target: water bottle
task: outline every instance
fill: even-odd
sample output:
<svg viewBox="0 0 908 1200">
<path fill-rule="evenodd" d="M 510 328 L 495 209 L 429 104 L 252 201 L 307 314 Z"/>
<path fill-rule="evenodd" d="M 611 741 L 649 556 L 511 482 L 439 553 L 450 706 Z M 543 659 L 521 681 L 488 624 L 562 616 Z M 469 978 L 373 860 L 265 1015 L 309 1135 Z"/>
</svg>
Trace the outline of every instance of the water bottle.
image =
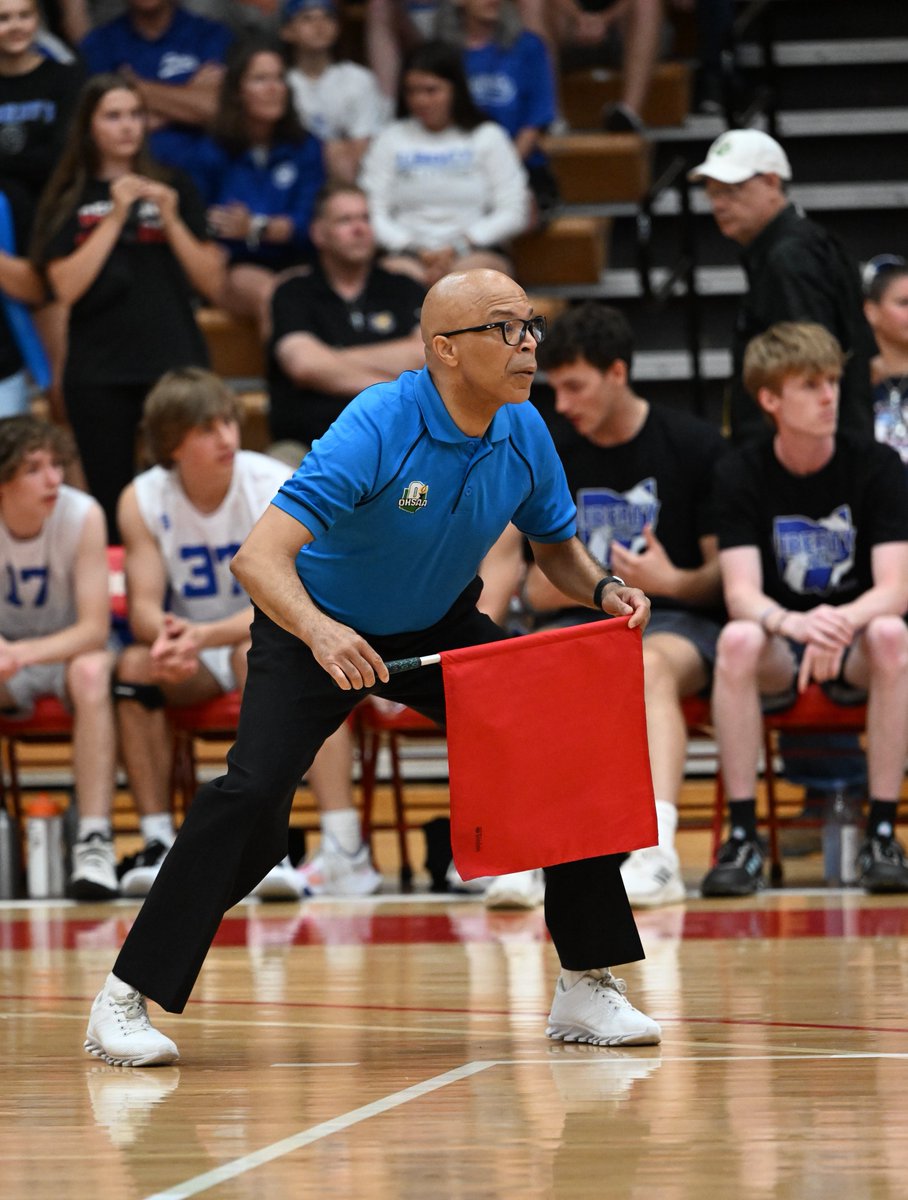
<svg viewBox="0 0 908 1200">
<path fill-rule="evenodd" d="M 36 899 L 63 897 L 65 882 L 64 860 L 65 852 L 62 807 L 43 792 L 27 803 L 27 837 L 28 845 L 27 876 L 28 896 Z"/>
<path fill-rule="evenodd" d="M 4 804 L 0 804 L 0 900 L 14 899 L 19 895 L 20 877 L 20 863 L 18 831 Z"/>
<path fill-rule="evenodd" d="M 848 886 L 857 883 L 856 857 L 859 847 L 859 803 L 843 788 L 831 793 L 825 806 L 822 840 L 825 880 L 828 886 Z"/>
</svg>

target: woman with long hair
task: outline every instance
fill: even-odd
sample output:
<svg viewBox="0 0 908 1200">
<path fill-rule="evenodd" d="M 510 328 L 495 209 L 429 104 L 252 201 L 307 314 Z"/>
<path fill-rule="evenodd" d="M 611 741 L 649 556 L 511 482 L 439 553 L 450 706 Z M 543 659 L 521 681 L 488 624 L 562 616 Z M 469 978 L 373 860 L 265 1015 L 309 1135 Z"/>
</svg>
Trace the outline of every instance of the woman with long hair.
<svg viewBox="0 0 908 1200">
<path fill-rule="evenodd" d="M 222 290 L 223 252 L 207 238 L 203 208 L 190 181 L 157 165 L 150 157 L 145 145 L 146 117 L 138 92 L 128 80 L 115 74 L 92 77 L 82 90 L 62 157 L 46 188 L 35 219 L 31 255 L 56 298 L 69 306 L 68 343 L 63 379 L 63 400 L 79 449 L 89 489 L 104 506 L 111 538 L 116 538 L 115 509 L 120 490 L 132 479 L 136 464 L 136 436 L 146 392 L 165 370 L 180 366 L 208 364 L 205 344 L 192 312 L 193 290 L 212 300 Z"/>
<path fill-rule="evenodd" d="M 206 203 L 209 228 L 228 250 L 230 259 L 225 289 L 220 299 L 221 306 L 238 315 L 252 316 L 267 330 L 269 305 L 277 271 L 309 261 L 311 250 L 309 230 L 316 195 L 325 182 L 321 141 L 306 132 L 296 114 L 286 77 L 286 67 L 279 44 L 258 40 L 240 44 L 229 58 L 221 90 L 218 112 L 210 136 L 202 140 L 194 176 Z"/>
<path fill-rule="evenodd" d="M 471 96 L 458 49 L 444 42 L 426 42 L 408 55 L 402 75 L 397 118 L 375 138 L 364 160 L 361 181 L 369 197 L 372 219 L 378 241 L 387 253 L 383 267 L 407 273 L 428 286 L 453 269 L 487 268 L 510 272 L 505 244 L 526 228 L 529 211 L 528 176 L 506 131 L 479 111 Z"/>
<path fill-rule="evenodd" d="M 878 353 L 870 362 L 873 391 L 875 437 L 898 451 L 904 463 L 908 466 L 908 260 L 897 255 L 880 255 L 870 261 L 864 269 L 865 313 L 877 343 Z"/>
</svg>

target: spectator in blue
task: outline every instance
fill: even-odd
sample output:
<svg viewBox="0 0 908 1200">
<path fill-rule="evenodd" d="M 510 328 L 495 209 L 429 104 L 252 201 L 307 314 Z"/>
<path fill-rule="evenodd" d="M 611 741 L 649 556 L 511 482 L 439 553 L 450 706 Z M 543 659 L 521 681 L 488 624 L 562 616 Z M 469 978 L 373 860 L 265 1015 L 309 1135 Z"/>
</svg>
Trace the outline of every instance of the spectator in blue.
<svg viewBox="0 0 908 1200">
<path fill-rule="evenodd" d="M 228 27 L 185 11 L 175 0 L 128 0 L 126 13 L 90 32 L 79 47 L 91 74 L 118 72 L 134 84 L 148 112 L 151 153 L 159 163 L 188 170 L 192 164 L 201 132 L 214 117 L 227 52 L 233 36 Z"/>
<path fill-rule="evenodd" d="M 477 106 L 510 134 L 528 173 L 530 185 L 540 214 L 545 216 L 559 200 L 556 181 L 540 143 L 541 137 L 557 115 L 555 75 L 548 49 L 540 36 L 524 28 L 518 8 L 509 0 L 441 0 L 436 20 L 436 33 L 439 38 L 462 47 L 464 67 L 472 96 Z"/>
<path fill-rule="evenodd" d="M 230 257 L 226 287 L 219 303 L 230 312 L 257 320 L 264 334 L 268 332 L 270 300 L 276 281 L 276 273 L 309 260 L 312 252 L 309 230 L 316 196 L 326 180 L 321 142 L 305 130 L 297 117 L 287 81 L 285 63 L 279 44 L 268 41 L 250 41 L 237 46 L 230 57 L 212 133 L 201 143 L 193 174 L 205 201 L 210 231 L 227 247 Z"/>
</svg>

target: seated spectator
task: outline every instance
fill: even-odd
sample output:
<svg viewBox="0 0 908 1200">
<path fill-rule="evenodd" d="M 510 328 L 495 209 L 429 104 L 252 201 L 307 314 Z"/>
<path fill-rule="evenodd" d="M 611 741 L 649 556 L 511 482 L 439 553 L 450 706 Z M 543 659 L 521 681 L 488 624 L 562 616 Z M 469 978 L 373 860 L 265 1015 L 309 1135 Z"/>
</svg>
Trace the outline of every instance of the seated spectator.
<svg viewBox="0 0 908 1200">
<path fill-rule="evenodd" d="M 70 894 L 77 899 L 110 899 L 118 894 L 111 820 L 115 776 L 116 742 L 110 693 L 112 657 L 106 648 L 110 628 L 109 591 L 104 515 L 95 499 L 62 484 L 66 446 L 62 431 L 27 415 L 0 420 L 0 567 L 5 581 L 0 602 L 0 708 L 28 717 L 40 695 L 54 695 L 74 711 L 73 758 L 79 817 L 69 885 Z"/>
<path fill-rule="evenodd" d="M 35 46 L 39 16 L 35 0 L 0 0 L 0 122 L 2 129 L 0 140 L 0 177 L 5 185 L 15 183 L 23 187 L 34 205 L 59 158 L 82 79 L 81 69 L 75 65 L 52 61 Z"/>
<path fill-rule="evenodd" d="M 756 833 L 756 778 L 762 739 L 761 701 L 781 708 L 815 680 L 837 703 L 867 702 L 867 753 L 870 798 L 865 839 L 856 858 L 859 883 L 868 892 L 908 892 L 908 864 L 894 833 L 908 747 L 908 631 L 903 618 L 908 601 L 908 484 L 897 454 L 863 435 L 837 431 L 839 385 L 845 357 L 836 339 L 819 324 L 790 322 L 776 325 L 750 341 L 744 359 L 744 385 L 773 423 L 775 432 L 735 450 L 719 463 L 716 490 L 722 580 L 730 621 L 720 634 L 713 695 L 713 713 L 725 791 L 729 801 L 730 835 L 702 884 L 703 896 L 749 895 L 763 885 L 764 854 Z"/>
<path fill-rule="evenodd" d="M 555 59 L 559 48 L 570 50 L 597 47 L 597 58 L 603 50 L 621 66 L 622 89 L 620 101 L 605 107 L 602 114 L 602 125 L 608 132 L 639 133 L 644 131 L 643 108 L 659 55 L 663 22 L 663 2 L 657 0 L 524 0 L 524 24 L 548 40 Z M 613 46 L 620 43 L 617 53 L 613 55 Z"/>
<path fill-rule="evenodd" d="M 391 118 L 391 105 L 371 71 L 356 62 L 335 60 L 335 50 L 340 30 L 337 8 L 333 0 L 285 0 L 281 36 L 290 48 L 291 63 L 288 78 L 297 112 L 303 124 L 323 142 L 329 177 L 342 182 L 354 182 L 369 141 Z"/>
<path fill-rule="evenodd" d="M 204 702 L 245 683 L 252 605 L 229 571 L 232 556 L 287 477 L 286 465 L 255 452 L 239 450 L 239 402 L 220 380 L 204 370 L 189 368 L 166 374 L 147 397 L 144 427 L 154 466 L 129 484 L 120 499 L 119 518 L 123 532 L 130 624 L 136 640 L 123 651 L 116 668 L 117 713 L 124 762 L 140 818 L 145 847 L 122 876 L 123 895 L 145 895 L 175 837 L 169 807 L 171 742 L 162 704 L 183 705 Z M 302 885 L 286 860 L 261 884 L 261 895 L 296 898 Z M 326 744 L 310 774 L 324 786 L 331 766 L 332 742 L 343 750 L 346 731 Z M 343 786 L 349 789 L 349 763 Z"/>
<path fill-rule="evenodd" d="M 402 58 L 424 40 L 433 36 L 433 30 L 437 9 L 437 0 L 367 0 L 365 34 L 367 60 L 387 97 L 396 97 L 399 89 Z"/>
<path fill-rule="evenodd" d="M 325 180 L 321 143 L 303 129 L 293 107 L 280 48 L 269 42 L 246 42 L 236 48 L 230 58 L 211 135 L 202 141 L 193 173 L 206 203 L 209 229 L 223 242 L 230 256 L 227 280 L 219 305 L 237 315 L 251 317 L 267 332 L 268 310 L 277 272 L 307 260 L 312 252 L 309 231 L 314 199 Z"/>
<path fill-rule="evenodd" d="M 233 37 L 226 27 L 184 10 L 176 0 L 127 0 L 126 13 L 92 30 L 81 44 L 81 51 L 91 74 L 120 72 L 132 81 L 147 111 L 152 152 L 157 160 L 169 166 L 188 169 L 192 166 L 200 133 L 214 117 L 226 54 Z"/>
<path fill-rule="evenodd" d="M 44 270 L 56 297 L 69 306 L 68 350 L 62 386 L 66 413 L 75 435 L 89 488 L 105 509 L 111 541 L 118 541 L 115 515 L 118 496 L 135 473 L 136 439 L 145 393 L 169 366 L 207 364 L 207 349 L 192 312 L 192 288 L 212 300 L 222 292 L 223 262 L 221 249 L 207 239 L 204 213 L 194 187 L 184 176 L 164 170 L 149 157 L 145 142 L 145 112 L 137 89 L 117 75 L 92 77 L 83 89 L 61 162 L 48 184 L 35 221 L 31 258 Z"/>
<path fill-rule="evenodd" d="M 269 360 L 270 424 L 273 439 L 293 441 L 293 459 L 297 463 L 314 439 L 321 436 L 349 401 L 367 386 L 395 379 L 404 370 L 421 368 L 426 360 L 418 321 L 424 290 L 407 275 L 392 274 L 375 265 L 375 242 L 365 194 L 353 185 L 330 185 L 318 198 L 311 232 L 318 256 L 311 274 L 292 277 L 279 286 L 273 297 L 271 350 Z"/>
<path fill-rule="evenodd" d="M 541 136 L 555 119 L 557 108 L 555 78 L 548 50 L 542 39 L 522 26 L 518 7 L 506 0 L 444 0 L 439 7 L 436 29 L 438 37 L 462 48 L 464 66 L 473 99 L 481 110 L 504 127 L 512 138 L 528 173 L 530 186 L 541 214 L 549 213 L 559 200 L 557 183 L 540 144 Z"/>
<path fill-rule="evenodd" d="M 29 310 L 30 306 L 40 305 L 46 297 L 46 290 L 40 277 L 30 262 L 17 252 L 22 244 L 30 206 L 27 195 L 21 188 L 8 184 L 0 187 L 0 418 L 23 414 L 28 410 L 28 371 L 37 385 L 43 387 L 49 383 L 49 365 Z"/>
<path fill-rule="evenodd" d="M 505 248 L 507 241 L 527 227 L 529 203 L 526 174 L 511 140 L 500 126 L 484 117 L 471 98 L 458 51 L 443 42 L 427 42 L 409 55 L 404 70 L 397 119 L 376 137 L 365 157 L 361 181 L 366 192 L 378 241 L 387 253 L 385 269 L 406 272 L 428 287 L 453 269 L 489 268 L 506 272 L 510 270 Z"/>
<path fill-rule="evenodd" d="M 687 752 L 687 735 L 681 700 L 703 693 L 710 683 L 722 613 L 712 478 L 713 465 L 727 447 L 718 429 L 703 420 L 644 399 L 630 385 L 634 334 L 619 311 L 591 302 L 564 313 L 538 348 L 537 359 L 554 391 L 554 412 L 545 412 L 578 510 L 578 534 L 593 555 L 630 586 L 643 589 L 652 601 L 652 615 L 643 637 L 647 731 L 658 824 L 658 845 L 632 853 L 620 868 L 628 896 L 635 906 L 652 907 L 684 900 L 685 892 L 674 842 Z M 534 630 L 603 619 L 601 613 L 577 607 L 532 564 L 520 590 Z"/>
<path fill-rule="evenodd" d="M 865 314 L 875 337 L 879 353 L 870 361 L 874 409 L 874 427 L 876 440 L 889 445 L 899 453 L 904 464 L 908 467 L 908 261 L 898 256 L 882 254 L 868 263 L 864 273 L 865 295 Z"/>
</svg>

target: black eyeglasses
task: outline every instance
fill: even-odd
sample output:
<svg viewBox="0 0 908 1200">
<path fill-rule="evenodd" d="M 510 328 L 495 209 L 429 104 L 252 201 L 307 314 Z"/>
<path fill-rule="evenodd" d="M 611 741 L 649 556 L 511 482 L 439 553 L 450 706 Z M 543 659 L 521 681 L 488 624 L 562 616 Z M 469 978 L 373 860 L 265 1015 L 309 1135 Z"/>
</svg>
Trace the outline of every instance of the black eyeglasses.
<svg viewBox="0 0 908 1200">
<path fill-rule="evenodd" d="M 546 317 L 539 315 L 523 321 L 515 319 L 504 320 L 440 333 L 438 336 L 451 337 L 459 334 L 484 331 L 492 329 L 499 329 L 505 343 L 510 346 L 518 346 L 522 344 L 529 332 L 537 344 L 544 340 L 546 333 Z"/>
</svg>

